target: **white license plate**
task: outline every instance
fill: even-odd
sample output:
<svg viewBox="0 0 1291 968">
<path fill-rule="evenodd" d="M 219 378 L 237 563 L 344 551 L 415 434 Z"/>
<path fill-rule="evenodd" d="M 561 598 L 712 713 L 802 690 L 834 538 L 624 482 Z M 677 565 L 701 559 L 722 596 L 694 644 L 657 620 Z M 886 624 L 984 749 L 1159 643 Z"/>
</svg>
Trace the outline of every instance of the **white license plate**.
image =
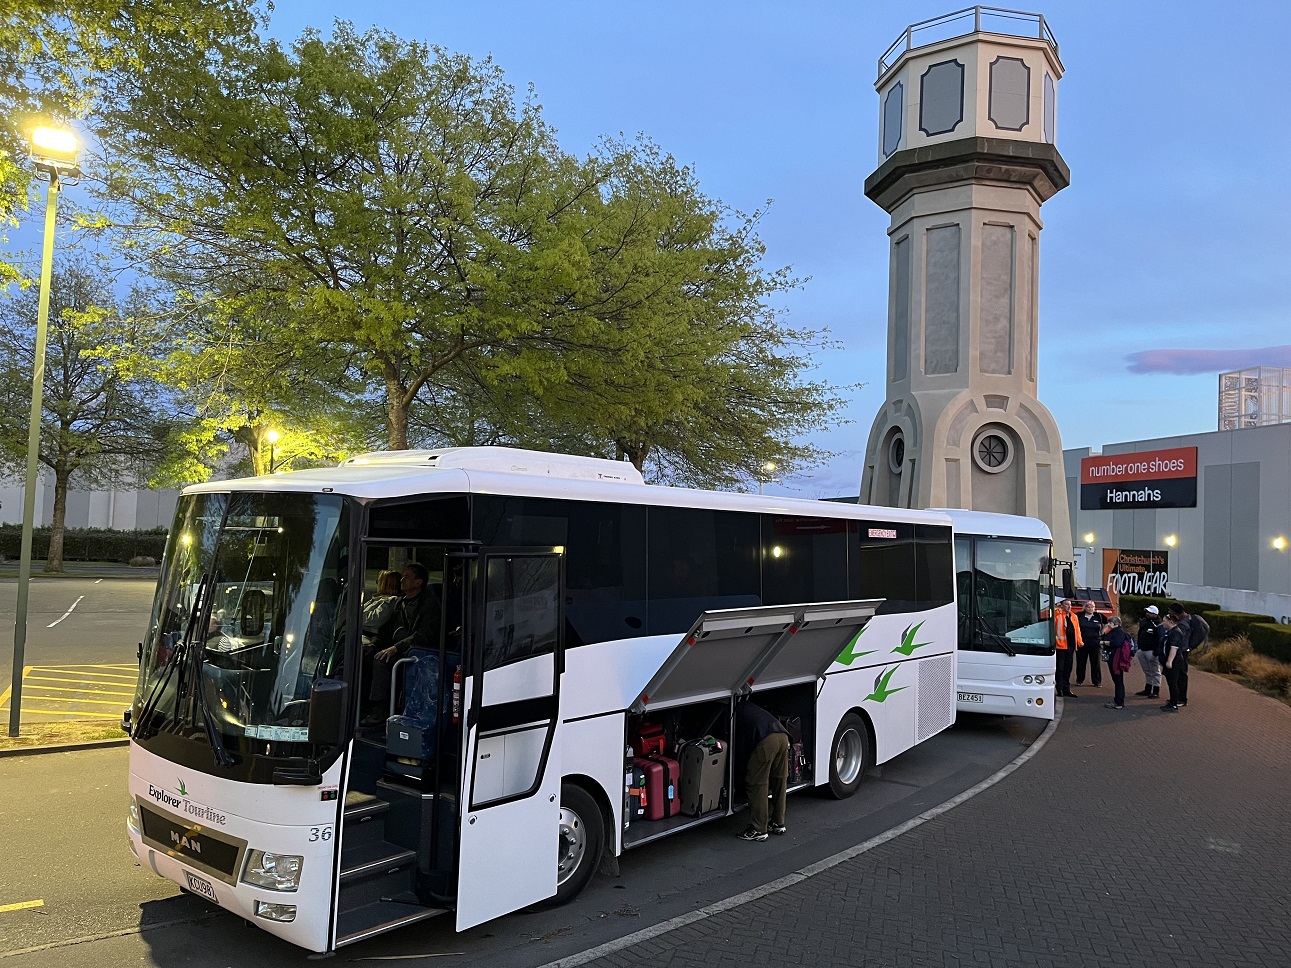
<svg viewBox="0 0 1291 968">
<path fill-rule="evenodd" d="M 193 893 L 198 894 L 207 898 L 213 902 L 218 903 L 218 899 L 213 885 L 208 881 L 189 872 L 185 871 L 185 877 L 188 887 Z"/>
<path fill-rule="evenodd" d="M 984 695 L 980 694 L 963 692 L 957 692 L 957 701 L 965 703 L 984 703 Z"/>
</svg>

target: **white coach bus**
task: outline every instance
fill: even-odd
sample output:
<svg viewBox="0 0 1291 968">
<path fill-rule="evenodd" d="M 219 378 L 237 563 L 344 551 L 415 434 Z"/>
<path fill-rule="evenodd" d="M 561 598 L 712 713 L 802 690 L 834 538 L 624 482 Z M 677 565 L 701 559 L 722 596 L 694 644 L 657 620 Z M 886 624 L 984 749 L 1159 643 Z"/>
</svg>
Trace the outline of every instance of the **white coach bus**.
<svg viewBox="0 0 1291 968">
<path fill-rule="evenodd" d="M 955 530 L 955 561 L 958 621 L 957 709 L 961 711 L 1050 719 L 1054 717 L 1055 676 L 1055 649 L 1052 617 L 1056 564 L 1053 557 L 1050 528 L 1039 519 L 1003 514 L 963 510 L 946 510 Z"/>
<path fill-rule="evenodd" d="M 956 634 L 951 520 L 948 514 L 647 486 L 629 464 L 497 448 L 375 453 L 332 468 L 186 488 L 170 533 L 130 719 L 130 847 L 152 871 L 302 948 L 323 952 L 445 913 L 461 930 L 540 901 L 565 902 L 585 887 L 603 857 L 742 809 L 742 764 L 728 756 L 720 797 L 705 813 L 646 821 L 629 810 L 627 748 L 645 720 L 675 742 L 710 735 L 729 740 L 735 706 L 745 696 L 800 725 L 808 765 L 795 789 L 816 786 L 841 799 L 855 792 L 864 772 L 948 727 L 954 721 Z M 390 716 L 365 717 L 364 611 L 381 573 L 413 564 L 424 566 L 439 614 L 436 642 L 394 665 Z"/>
</svg>

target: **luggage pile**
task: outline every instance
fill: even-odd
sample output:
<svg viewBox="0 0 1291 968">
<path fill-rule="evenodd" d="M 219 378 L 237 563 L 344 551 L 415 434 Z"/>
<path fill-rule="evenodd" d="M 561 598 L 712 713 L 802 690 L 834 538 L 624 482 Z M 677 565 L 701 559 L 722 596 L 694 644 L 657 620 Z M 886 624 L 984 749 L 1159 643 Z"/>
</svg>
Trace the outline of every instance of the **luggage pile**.
<svg viewBox="0 0 1291 968">
<path fill-rule="evenodd" d="M 670 741 L 663 726 L 655 722 L 642 721 L 626 751 L 626 818 L 629 823 L 641 820 L 659 821 L 682 815 L 696 817 L 709 812 L 725 808 L 727 801 L 726 783 L 728 743 L 710 735 L 684 741 Z"/>
</svg>

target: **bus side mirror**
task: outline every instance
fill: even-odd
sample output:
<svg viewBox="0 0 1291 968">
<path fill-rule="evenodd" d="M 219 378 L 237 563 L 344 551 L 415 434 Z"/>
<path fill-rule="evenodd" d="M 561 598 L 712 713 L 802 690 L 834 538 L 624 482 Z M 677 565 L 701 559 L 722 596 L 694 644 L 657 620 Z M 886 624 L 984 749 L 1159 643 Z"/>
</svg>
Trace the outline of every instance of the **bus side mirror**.
<svg viewBox="0 0 1291 968">
<path fill-rule="evenodd" d="M 334 747 L 343 743 L 346 733 L 348 702 L 348 682 L 334 679 L 319 679 L 314 682 L 311 690 L 308 726 L 308 739 L 311 744 L 322 747 Z"/>
<path fill-rule="evenodd" d="M 1061 580 L 1064 598 L 1073 599 L 1077 597 L 1071 567 L 1064 567 L 1061 572 Z"/>
</svg>

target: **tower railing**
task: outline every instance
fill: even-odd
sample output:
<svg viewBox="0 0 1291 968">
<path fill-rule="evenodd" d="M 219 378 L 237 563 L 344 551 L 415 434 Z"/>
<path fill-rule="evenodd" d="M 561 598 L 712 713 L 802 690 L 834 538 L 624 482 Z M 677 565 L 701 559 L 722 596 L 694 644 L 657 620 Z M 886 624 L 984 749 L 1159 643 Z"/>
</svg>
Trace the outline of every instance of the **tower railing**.
<svg viewBox="0 0 1291 968">
<path fill-rule="evenodd" d="M 977 5 L 910 25 L 879 58 L 878 67 L 879 81 L 892 68 L 902 55 L 911 50 L 974 33 L 984 32 L 1043 40 L 1058 56 L 1058 44 L 1043 15 L 994 7 Z"/>
</svg>

